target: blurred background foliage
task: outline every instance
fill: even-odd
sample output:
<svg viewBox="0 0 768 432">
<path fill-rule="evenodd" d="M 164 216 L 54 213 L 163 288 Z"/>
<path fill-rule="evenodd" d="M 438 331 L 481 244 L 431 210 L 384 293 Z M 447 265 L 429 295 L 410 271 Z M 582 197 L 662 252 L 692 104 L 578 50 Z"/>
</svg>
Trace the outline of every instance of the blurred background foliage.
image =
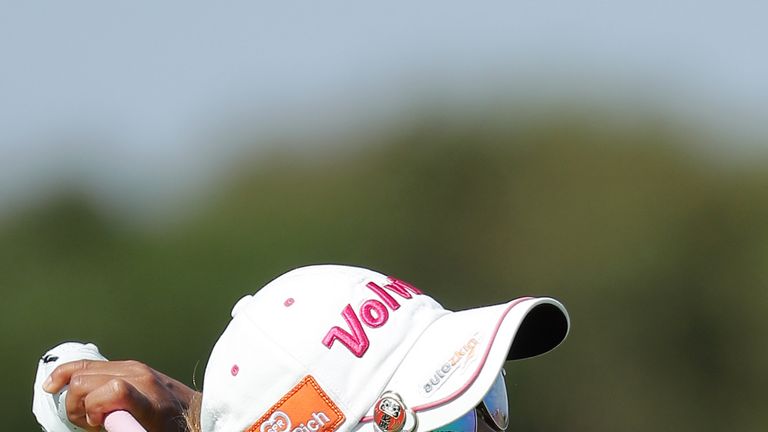
<svg viewBox="0 0 768 432">
<path fill-rule="evenodd" d="M 234 301 L 291 268 L 312 263 L 346 263 L 370 267 L 414 283 L 453 310 L 503 301 L 522 295 L 550 295 L 561 299 L 571 312 L 573 327 L 567 342 L 547 356 L 507 365 L 513 431 L 720 430 L 763 431 L 768 427 L 766 316 L 768 309 L 768 154 L 757 154 L 749 160 L 726 159 L 728 139 L 718 143 L 722 153 L 705 150 L 712 136 L 647 115 L 628 123 L 600 115 L 572 115 L 563 111 L 525 118 L 494 112 L 475 116 L 427 116 L 345 139 L 331 155 L 275 145 L 270 152 L 243 156 L 217 185 L 182 217 L 153 225 L 134 225 L 107 215 L 74 187 L 35 206 L 12 214 L 0 221 L 0 315 L 5 383 L 0 390 L 5 430 L 37 430 L 31 411 L 31 387 L 39 354 L 63 340 L 94 341 L 110 359 L 136 358 L 199 389 L 208 352 L 227 322 Z"/>
</svg>

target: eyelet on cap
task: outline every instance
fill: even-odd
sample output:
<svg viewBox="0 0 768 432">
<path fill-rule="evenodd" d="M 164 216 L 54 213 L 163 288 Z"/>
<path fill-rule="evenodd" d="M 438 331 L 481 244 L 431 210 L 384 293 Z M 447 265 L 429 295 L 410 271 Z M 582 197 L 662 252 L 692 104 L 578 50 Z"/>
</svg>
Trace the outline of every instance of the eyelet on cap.
<svg viewBox="0 0 768 432">
<path fill-rule="evenodd" d="M 251 295 L 246 295 L 237 301 L 237 302 L 233 307 L 231 314 L 232 318 L 236 318 L 235 317 L 239 312 L 241 310 L 247 306 L 253 298 L 253 296 Z"/>
</svg>

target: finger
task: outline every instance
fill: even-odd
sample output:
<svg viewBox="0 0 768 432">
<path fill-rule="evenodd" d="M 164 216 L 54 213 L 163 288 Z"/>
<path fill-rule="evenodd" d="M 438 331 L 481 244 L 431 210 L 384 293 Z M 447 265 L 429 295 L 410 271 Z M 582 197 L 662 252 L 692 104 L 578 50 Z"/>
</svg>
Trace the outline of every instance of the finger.
<svg viewBox="0 0 768 432">
<path fill-rule="evenodd" d="M 70 380 L 65 402 L 67 417 L 71 423 L 83 427 L 87 427 L 88 425 L 85 415 L 84 400 L 87 395 L 92 392 L 108 383 L 113 378 L 106 375 L 84 375 L 76 374 Z"/>
<path fill-rule="evenodd" d="M 50 393 L 55 393 L 59 391 L 68 384 L 73 374 L 75 373 L 93 368 L 97 364 L 106 362 L 89 360 L 78 360 L 71 362 L 65 363 L 55 368 L 43 385 L 44 390 Z"/>
<path fill-rule="evenodd" d="M 102 425 L 106 416 L 113 411 L 122 410 L 130 412 L 137 420 L 141 421 L 151 409 L 151 403 L 145 396 L 126 380 L 117 378 L 109 380 L 106 384 L 101 386 L 88 394 L 84 399 L 84 406 L 86 423 L 91 427 Z"/>
<path fill-rule="evenodd" d="M 53 371 L 43 386 L 44 390 L 50 393 L 56 393 L 69 383 L 73 375 L 98 375 L 102 374 L 109 375 L 116 377 L 127 376 L 133 374 L 143 366 L 142 363 L 134 361 L 110 361 L 88 360 L 78 360 L 60 365 Z"/>
</svg>

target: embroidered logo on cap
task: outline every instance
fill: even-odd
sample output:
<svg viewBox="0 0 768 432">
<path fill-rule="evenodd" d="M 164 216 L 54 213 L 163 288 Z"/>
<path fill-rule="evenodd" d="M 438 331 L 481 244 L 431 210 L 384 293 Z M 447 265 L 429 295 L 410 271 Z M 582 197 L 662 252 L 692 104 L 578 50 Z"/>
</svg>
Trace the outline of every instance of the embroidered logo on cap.
<svg viewBox="0 0 768 432">
<path fill-rule="evenodd" d="M 362 326 L 363 322 L 368 328 L 378 328 L 386 324 L 389 318 L 389 312 L 385 304 L 395 311 L 401 307 L 400 303 L 392 296 L 384 288 L 398 295 L 404 299 L 410 299 L 415 295 L 423 294 L 421 290 L 405 282 L 389 276 L 389 283 L 385 284 L 383 288 L 374 282 L 369 282 L 365 285 L 382 300 L 370 299 L 366 300 L 359 308 L 360 318 L 349 303 L 341 313 L 352 333 L 338 326 L 333 326 L 321 341 L 329 350 L 337 340 L 357 357 L 362 358 L 368 349 L 370 342 L 365 330 Z"/>
<path fill-rule="evenodd" d="M 270 417 L 268 421 L 263 422 L 260 428 L 260 432 L 285 432 L 290 430 L 292 425 L 290 418 L 286 414 L 281 411 L 275 411 Z"/>
<path fill-rule="evenodd" d="M 261 418 L 248 428 L 245 432 L 334 432 L 345 419 L 343 413 L 327 395 L 310 374 L 303 379 L 264 414 Z"/>
<path fill-rule="evenodd" d="M 476 355 L 476 347 L 480 344 L 479 340 L 480 336 L 476 333 L 473 337 L 468 340 L 462 347 L 451 355 L 450 359 L 437 368 L 433 374 L 423 386 L 424 393 L 428 395 L 437 390 L 457 371 L 469 365 Z"/>
</svg>

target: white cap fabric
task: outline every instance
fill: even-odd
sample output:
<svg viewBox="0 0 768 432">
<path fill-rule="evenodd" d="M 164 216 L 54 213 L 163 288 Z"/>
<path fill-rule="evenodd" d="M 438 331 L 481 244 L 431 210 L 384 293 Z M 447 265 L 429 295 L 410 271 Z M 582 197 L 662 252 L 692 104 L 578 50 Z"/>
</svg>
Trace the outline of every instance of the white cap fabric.
<svg viewBox="0 0 768 432">
<path fill-rule="evenodd" d="M 568 334 L 569 318 L 564 307 L 555 299 L 523 297 L 503 304 L 455 312 L 448 311 L 412 285 L 367 269 L 334 265 L 301 267 L 277 278 L 254 295 L 242 298 L 232 310 L 232 320 L 214 347 L 205 372 L 201 420 L 203 432 L 342 432 L 372 429 L 373 404 L 385 392 L 395 392 L 416 416 L 419 430 L 431 430 L 450 422 L 476 406 L 492 385 L 505 361 L 539 355 L 556 347 Z"/>
<path fill-rule="evenodd" d="M 33 392 L 33 412 L 43 429 L 48 432 L 84 432 L 85 430 L 68 421 L 65 403 L 68 385 L 55 394 L 47 393 L 42 387 L 45 381 L 57 366 L 65 363 L 78 360 L 93 360 L 106 361 L 105 357 L 101 355 L 97 347 L 93 344 L 84 344 L 76 342 L 67 342 L 59 345 L 46 352 L 39 361 Z"/>
</svg>

